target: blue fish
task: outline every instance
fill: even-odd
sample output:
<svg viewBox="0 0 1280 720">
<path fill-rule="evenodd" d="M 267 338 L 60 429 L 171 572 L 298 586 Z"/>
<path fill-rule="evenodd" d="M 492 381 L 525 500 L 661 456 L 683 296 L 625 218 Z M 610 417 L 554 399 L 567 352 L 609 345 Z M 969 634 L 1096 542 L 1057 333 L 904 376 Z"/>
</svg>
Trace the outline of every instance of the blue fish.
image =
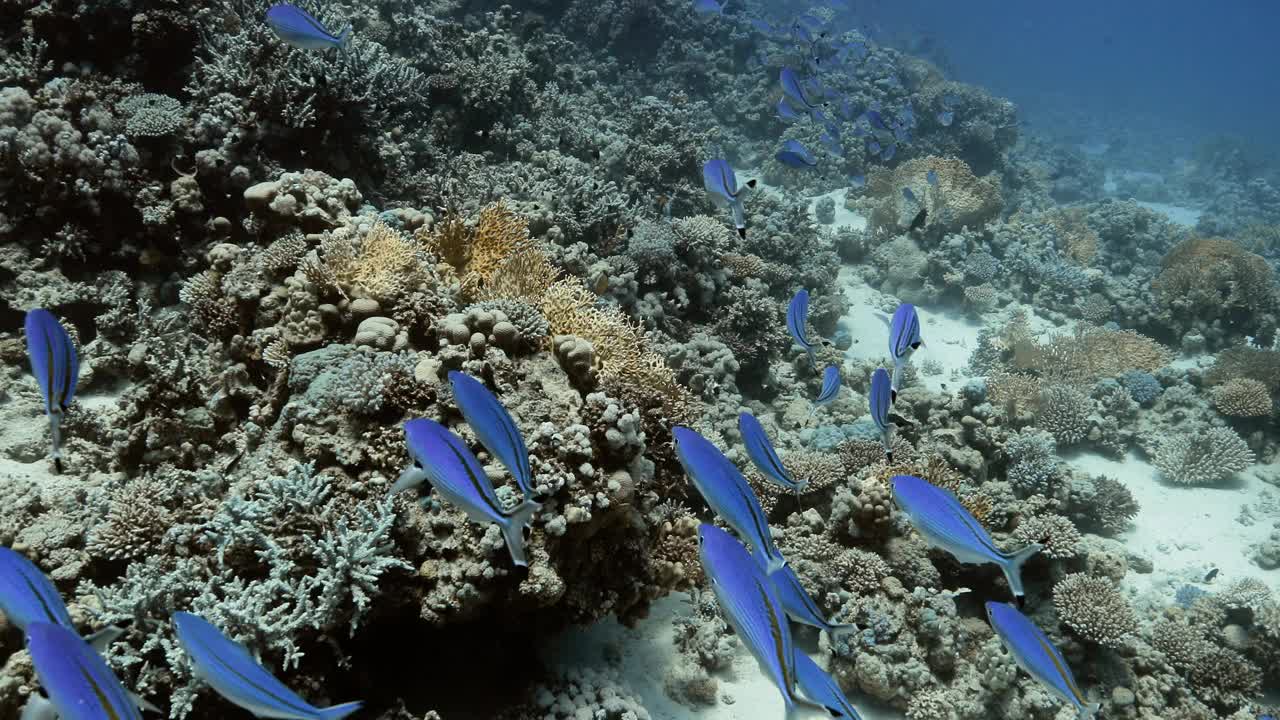
<svg viewBox="0 0 1280 720">
<path fill-rule="evenodd" d="M 712 443 L 696 432 L 685 427 L 675 426 L 672 431 L 678 458 L 687 474 L 712 510 L 742 537 L 746 537 L 765 572 L 771 572 L 784 566 L 786 562 L 774 542 L 763 510 L 745 478 L 734 464 Z"/>
<path fill-rule="evenodd" d="M 753 18 L 749 21 L 754 29 L 768 36 L 774 33 L 774 27 L 768 22 L 760 18 Z"/>
<path fill-rule="evenodd" d="M 890 410 L 893 400 L 893 393 L 889 374 L 884 368 L 877 368 L 873 373 L 871 379 L 869 398 L 870 411 L 872 419 L 880 432 L 881 440 L 888 462 L 893 463 L 892 445 L 893 424 L 890 418 Z"/>
<path fill-rule="evenodd" d="M 796 694 L 796 651 L 785 612 L 767 577 L 741 544 L 726 532 L 711 525 L 704 524 L 699 527 L 699 551 L 702 564 L 725 619 L 758 663 L 762 671 L 782 693 L 787 720 L 800 717 L 801 711 L 816 707 Z"/>
<path fill-rule="evenodd" d="M 798 141 L 793 139 L 785 142 L 782 150 L 777 153 L 775 157 L 782 164 L 795 169 L 807 169 L 816 166 L 817 162 L 809 150 Z"/>
<path fill-rule="evenodd" d="M 61 596 L 48 577 L 23 555 L 9 548 L 0 547 L 0 610 L 10 623 L 23 630 L 30 624 L 41 622 L 58 625 L 71 629 L 75 627 Z"/>
<path fill-rule="evenodd" d="M 392 487 L 392 493 L 415 486 L 426 480 L 451 503 L 466 513 L 471 520 L 481 523 L 494 523 L 500 526 L 514 564 L 527 567 L 523 531 L 541 505 L 527 496 L 513 509 L 505 510 L 483 468 L 461 439 L 438 422 L 428 419 L 412 419 L 404 423 L 407 451 L 419 467 L 407 469 Z"/>
<path fill-rule="evenodd" d="M 925 343 L 921 338 L 920 322 L 915 306 L 909 303 L 901 303 L 895 311 L 889 323 L 889 351 L 895 365 L 892 381 L 892 399 L 896 403 L 896 395 L 901 386 L 906 364 L 914 352 Z"/>
<path fill-rule="evenodd" d="M 802 288 L 796 292 L 789 304 L 786 317 L 787 327 L 794 341 L 802 347 L 808 355 L 811 366 L 816 373 L 816 361 L 815 344 L 810 341 L 807 336 L 807 317 L 809 301 L 809 295 L 806 289 Z"/>
<path fill-rule="evenodd" d="M 693 4 L 693 8 L 696 13 L 701 15 L 716 14 L 723 14 L 724 9 L 727 4 L 728 0 L 723 3 L 716 2 L 716 0 L 694 0 Z"/>
<path fill-rule="evenodd" d="M 938 175 L 934 169 L 929 169 L 926 174 L 926 179 L 929 185 L 935 187 L 938 185 Z"/>
<path fill-rule="evenodd" d="M 706 162 L 703 167 L 704 186 L 714 203 L 721 207 L 727 207 L 731 209 L 736 229 L 740 237 L 746 238 L 746 220 L 743 202 L 743 188 L 738 185 L 733 168 L 723 159 L 713 159 Z M 746 188 L 754 188 L 757 182 L 753 179 L 746 184 Z"/>
<path fill-rule="evenodd" d="M 37 308 L 26 312 L 24 326 L 31 369 L 39 385 L 44 402 L 44 408 L 50 422 L 52 454 L 56 470 L 61 473 L 61 426 L 62 420 L 74 397 L 78 381 L 79 359 L 74 345 L 67 331 L 49 311 Z"/>
<path fill-rule="evenodd" d="M 1098 712 L 1100 704 L 1088 702 L 1075 680 L 1061 652 L 1033 622 L 1011 605 L 989 601 L 985 604 L 990 624 L 1018 665 L 1054 695 L 1073 706 L 1077 713 L 1078 720 L 1087 720 Z"/>
<path fill-rule="evenodd" d="M 481 444 L 511 472 L 526 499 L 534 497 L 533 480 L 528 450 L 521 434 L 507 410 L 484 384 L 462 372 L 450 371 L 448 375 L 459 409 Z"/>
<path fill-rule="evenodd" d="M 62 597 L 53 584 L 43 572 L 23 555 L 9 548 L 0 547 L 0 611 L 12 624 L 21 629 L 38 622 L 53 624 L 76 630 Z M 86 638 L 86 642 L 99 651 L 103 651 L 124 632 L 121 628 L 108 627 Z"/>
<path fill-rule="evenodd" d="M 136 700 L 124 687 L 107 665 L 102 656 L 81 639 L 73 630 L 58 624 L 36 621 L 25 627 L 27 648 L 48 700 L 60 720 L 141 720 Z M 24 710 L 24 718 L 43 715 L 38 701 Z"/>
<path fill-rule="evenodd" d="M 792 568 L 788 565 L 769 574 L 768 576 L 776 595 L 787 614 L 793 621 L 814 627 L 826 633 L 833 641 L 837 636 L 847 634 L 858 629 L 854 624 L 834 624 L 829 622 L 812 598 L 806 591 Z M 819 698 L 810 698 L 821 703 Z"/>
<path fill-rule="evenodd" d="M 847 720 L 861 720 L 861 716 L 852 705 L 836 681 L 825 671 L 820 668 L 815 661 L 803 652 L 796 652 L 796 679 L 798 688 L 806 698 L 827 708 L 832 717 L 843 718 Z"/>
<path fill-rule="evenodd" d="M 857 114 L 850 100 L 846 98 L 841 103 L 838 112 L 841 118 L 847 121 L 853 121 Z"/>
<path fill-rule="evenodd" d="M 336 35 L 329 32 L 314 16 L 291 4 L 278 4 L 269 8 L 266 14 L 266 22 L 283 41 L 296 48 L 307 50 L 324 50 L 335 47 L 345 53 L 350 41 L 352 30 L 350 24 Z"/>
<path fill-rule="evenodd" d="M 1000 551 L 984 528 L 961 504 L 952 493 L 915 476 L 899 475 L 891 478 L 891 487 L 896 504 L 906 515 L 916 529 L 930 545 L 945 550 L 960 562 L 970 564 L 995 564 L 1002 570 L 1015 597 L 1021 601 L 1024 591 L 1020 573 L 1022 565 L 1043 546 L 1033 543 L 1010 554 Z"/>
<path fill-rule="evenodd" d="M 213 625 L 199 616 L 185 612 L 174 612 L 172 617 L 178 640 L 188 657 L 194 674 L 208 684 L 226 700 L 262 718 L 279 718 L 287 720 L 339 720 L 360 709 L 362 702 L 351 702 L 322 709 L 312 705 L 288 688 L 257 662 L 244 646 L 226 637 Z"/>
<path fill-rule="evenodd" d="M 950 110 L 939 111 L 936 117 L 938 123 L 944 127 L 950 127 L 954 120 L 954 112 Z"/>
<path fill-rule="evenodd" d="M 790 104 L 785 96 L 779 99 L 776 109 L 777 117 L 781 120 L 788 123 L 800 120 L 802 116 Z"/>
<path fill-rule="evenodd" d="M 886 162 L 892 160 L 896 153 L 896 147 L 895 143 L 891 142 L 885 145 L 881 154 L 881 159 Z"/>
<path fill-rule="evenodd" d="M 815 401 L 810 413 L 811 418 L 819 408 L 828 404 L 835 400 L 841 388 L 841 376 L 838 367 L 831 365 L 824 370 L 821 389 L 819 394 Z"/>
<path fill-rule="evenodd" d="M 848 181 L 853 188 L 863 188 L 866 184 L 866 178 L 865 174 L 852 174 L 848 176 Z"/>
<path fill-rule="evenodd" d="M 909 188 L 904 186 L 902 189 L 902 194 L 905 200 L 912 203 L 916 203 L 917 199 L 913 191 Z"/>
<path fill-rule="evenodd" d="M 880 113 L 875 109 L 868 109 L 864 114 L 864 116 L 872 127 L 881 130 L 886 130 L 887 127 Z"/>
<path fill-rule="evenodd" d="M 882 150 L 880 143 L 874 138 L 868 138 L 866 146 L 869 153 L 874 156 L 880 154 Z"/>
<path fill-rule="evenodd" d="M 781 487 L 793 492 L 798 496 L 807 484 L 807 480 L 796 480 L 784 466 L 774 447 L 761 424 L 751 413 L 744 412 L 739 415 L 738 427 L 749 457 L 754 465 L 765 477 Z"/>
<path fill-rule="evenodd" d="M 838 156 L 843 156 L 844 152 L 843 148 L 839 142 L 831 133 L 823 133 L 820 138 L 820 140 L 829 152 Z"/>
<path fill-rule="evenodd" d="M 819 103 L 815 102 L 805 90 L 804 85 L 795 71 L 788 67 L 784 67 L 780 70 L 779 81 L 785 95 L 797 104 L 803 110 L 811 113 L 819 108 Z"/>
</svg>

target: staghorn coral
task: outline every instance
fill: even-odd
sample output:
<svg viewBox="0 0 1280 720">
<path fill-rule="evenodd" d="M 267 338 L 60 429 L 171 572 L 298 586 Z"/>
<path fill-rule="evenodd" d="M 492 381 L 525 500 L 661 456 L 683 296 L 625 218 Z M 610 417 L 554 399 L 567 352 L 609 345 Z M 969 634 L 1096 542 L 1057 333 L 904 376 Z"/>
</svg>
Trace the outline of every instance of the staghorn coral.
<svg viewBox="0 0 1280 720">
<path fill-rule="evenodd" d="M 1068 574 L 1053 587 L 1053 602 L 1060 619 L 1080 637 L 1107 647 L 1117 647 L 1127 638 L 1139 630 L 1137 617 L 1129 604 L 1114 585 L 1108 580 L 1082 573 Z"/>
<path fill-rule="evenodd" d="M 1252 378 L 1234 378 L 1220 385 L 1213 387 L 1211 391 L 1214 407 L 1222 414 L 1233 417 L 1257 417 L 1271 415 L 1273 407 L 1273 401 L 1266 384 Z"/>
<path fill-rule="evenodd" d="M 1173 483 L 1210 485 L 1219 483 L 1253 464 L 1255 457 L 1245 441 L 1231 429 L 1218 427 L 1192 434 L 1188 433 L 1167 438 L 1160 443 L 1152 462 L 1161 472 L 1164 478 Z"/>
</svg>

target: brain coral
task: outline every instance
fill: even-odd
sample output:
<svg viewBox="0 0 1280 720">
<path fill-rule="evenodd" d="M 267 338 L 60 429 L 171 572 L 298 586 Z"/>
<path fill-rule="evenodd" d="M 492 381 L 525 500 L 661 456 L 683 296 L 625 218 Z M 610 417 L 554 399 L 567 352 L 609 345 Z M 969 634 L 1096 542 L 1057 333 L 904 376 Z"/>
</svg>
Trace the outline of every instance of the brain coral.
<svg viewBox="0 0 1280 720">
<path fill-rule="evenodd" d="M 1061 620 L 1081 638 L 1109 647 L 1116 647 L 1128 636 L 1138 630 L 1138 621 L 1132 608 L 1114 585 L 1108 580 L 1083 573 L 1069 574 L 1055 585 L 1053 592 L 1054 606 Z"/>
<path fill-rule="evenodd" d="M 1179 435 L 1166 438 L 1158 447 L 1153 462 L 1167 480 L 1180 484 L 1215 484 L 1246 468 L 1254 462 L 1254 455 L 1244 440 L 1229 428 L 1212 428 L 1197 435 Z"/>
<path fill-rule="evenodd" d="M 928 156 L 911 160 L 893 169 L 875 169 L 868 175 L 867 194 L 875 202 L 867 224 L 872 231 L 896 234 L 906 230 L 921 206 L 927 211 L 926 228 L 937 226 L 946 231 L 959 230 L 962 226 L 981 227 L 998 215 L 1004 205 L 998 182 L 977 177 L 964 161 L 953 157 Z M 903 188 L 910 188 L 917 202 L 908 201 L 903 195 Z M 928 175 L 931 170 L 936 174 L 936 184 L 929 181 Z"/>
</svg>

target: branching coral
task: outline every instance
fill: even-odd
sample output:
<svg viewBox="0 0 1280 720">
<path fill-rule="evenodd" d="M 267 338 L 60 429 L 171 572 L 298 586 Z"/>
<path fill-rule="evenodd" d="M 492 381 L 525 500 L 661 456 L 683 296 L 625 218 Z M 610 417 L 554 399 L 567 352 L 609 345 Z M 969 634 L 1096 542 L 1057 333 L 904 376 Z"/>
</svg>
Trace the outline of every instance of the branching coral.
<svg viewBox="0 0 1280 720">
<path fill-rule="evenodd" d="M 1083 573 L 1069 574 L 1054 586 L 1053 594 L 1054 606 L 1063 622 L 1082 638 L 1109 647 L 1116 647 L 1139 628 L 1137 617 L 1127 601 L 1110 581 Z"/>
<path fill-rule="evenodd" d="M 1078 443 L 1088 437 L 1091 425 L 1089 417 L 1093 409 L 1093 403 L 1087 394 L 1068 386 L 1054 385 L 1043 390 L 1038 409 L 1036 424 L 1053 435 L 1059 445 L 1072 445 Z"/>
<path fill-rule="evenodd" d="M 1032 371 L 1046 378 L 1072 384 L 1091 384 L 1098 379 L 1114 376 L 1129 370 L 1153 371 L 1167 364 L 1172 356 L 1169 350 L 1155 341 L 1130 330 L 1113 330 L 1081 324 L 1070 334 L 1055 335 L 1043 344 L 1027 334 L 1012 337 L 1009 344 L 1013 352 L 1011 364 L 1015 369 Z"/>
<path fill-rule="evenodd" d="M 1051 559 L 1068 559 L 1077 556 L 1082 536 L 1073 523 L 1068 518 L 1054 514 L 1045 514 L 1026 519 L 1019 523 L 1012 535 L 1018 547 L 1034 543 L 1042 544 L 1043 548 L 1041 554 Z"/>
<path fill-rule="evenodd" d="M 1277 290 L 1275 274 L 1265 259 L 1248 251 L 1233 241 L 1221 238 L 1191 238 L 1177 245 L 1163 258 L 1161 274 L 1151 283 L 1158 303 L 1172 314 L 1193 318 L 1197 321 L 1225 317 L 1234 309 L 1254 315 L 1277 310 Z"/>
<path fill-rule="evenodd" d="M 1255 458 L 1247 443 L 1229 428 L 1211 428 L 1196 434 L 1187 434 L 1170 437 L 1161 442 L 1153 459 L 1153 463 L 1168 481 L 1180 484 L 1198 484 L 1207 485 L 1219 483 L 1252 464 Z"/>
<path fill-rule="evenodd" d="M 363 239 L 357 240 L 343 232 L 327 233 L 321 244 L 318 258 L 306 261 L 304 269 L 313 282 L 336 290 L 348 297 L 364 297 L 390 304 L 404 297 L 421 283 L 433 277 L 430 264 L 421 245 L 399 233 L 384 223 L 378 222 Z"/>
<path fill-rule="evenodd" d="M 961 226 L 980 227 L 998 215 L 1003 205 L 998 182 L 984 178 L 978 178 L 964 161 L 953 157 L 928 156 L 907 161 L 894 169 L 875 168 L 867 177 L 867 194 L 875 202 L 867 224 L 874 232 L 896 234 L 906 229 L 922 207 L 926 212 L 925 228 L 938 227 L 957 231 Z M 909 188 L 917 200 L 914 204 L 904 197 L 902 188 Z M 931 183 L 928 177 L 931 170 L 935 173 L 936 183 Z"/>
<path fill-rule="evenodd" d="M 1235 417 L 1257 417 L 1270 415 L 1273 408 L 1273 401 L 1266 384 L 1252 378 L 1235 378 L 1213 388 L 1211 392 L 1214 406 L 1224 415 Z"/>
</svg>

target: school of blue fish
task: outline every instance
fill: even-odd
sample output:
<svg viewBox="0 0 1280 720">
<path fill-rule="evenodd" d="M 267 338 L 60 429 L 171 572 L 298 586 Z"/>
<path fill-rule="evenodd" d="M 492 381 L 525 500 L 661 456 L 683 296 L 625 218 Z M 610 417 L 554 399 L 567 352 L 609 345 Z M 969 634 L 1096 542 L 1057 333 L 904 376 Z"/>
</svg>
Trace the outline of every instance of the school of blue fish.
<svg viewBox="0 0 1280 720">
<path fill-rule="evenodd" d="M 835 622 L 820 609 L 775 543 L 764 510 L 743 473 L 713 442 L 689 427 L 671 429 L 678 461 L 710 510 L 733 534 L 706 522 L 698 529 L 699 558 L 725 619 L 781 695 L 787 720 L 807 716 L 860 718 L 837 682 L 794 644 L 790 622 L 815 627 L 835 642 L 858 630 L 856 624 Z M 500 495 L 466 441 L 443 424 L 428 418 L 408 419 L 403 427 L 410 463 L 390 488 L 393 494 L 426 484 L 474 522 L 499 526 L 513 566 L 528 566 L 525 532 L 541 507 L 526 445 L 513 417 L 484 382 L 463 372 L 448 373 L 454 404 L 480 444 L 511 473 L 519 498 Z M 73 720 L 138 718 L 153 705 L 127 690 L 100 654 L 125 631 L 111 626 L 82 638 L 55 586 L 35 564 L 13 549 L 0 548 L 0 611 L 24 634 L 43 694 L 33 693 L 22 720 L 58 717 Z M 1021 566 L 1042 548 L 1037 544 L 1002 550 L 952 493 L 914 475 L 894 475 L 889 484 L 899 512 L 929 544 L 965 563 L 995 565 L 1003 575 L 1016 604 L 986 601 L 988 622 L 1019 666 L 1083 718 L 1092 717 L 1099 705 L 1086 699 L 1059 649 L 1019 608 L 1024 599 Z M 900 145 L 908 143 L 917 121 L 910 103 L 892 112 L 875 104 L 860 110 L 828 90 L 819 78 L 822 68 L 866 61 L 870 54 L 866 39 L 836 42 L 821 20 L 805 14 L 786 27 L 755 17 L 749 26 L 771 40 L 803 51 L 801 64 L 781 67 L 776 116 L 787 123 L 808 121 L 822 126 L 821 144 L 832 156 L 845 157 L 845 123 L 870 159 L 889 163 Z M 172 614 L 173 631 L 194 673 L 228 702 L 258 717 L 335 720 L 359 711 L 360 701 L 318 708 L 284 685 L 247 650 L 206 618 L 182 610 Z M 37 308 L 26 313 L 25 328 L 31 370 L 39 386 L 50 428 L 52 463 L 62 470 L 62 419 L 74 400 L 80 364 L 74 339 L 51 312 Z M 891 369 L 877 368 L 870 377 L 869 412 L 889 463 L 893 462 L 894 426 L 903 421 L 892 414 L 911 356 L 924 345 L 917 307 L 903 302 L 886 322 Z M 351 39 L 350 25 L 334 33 L 299 7 L 281 3 L 266 10 L 265 23 L 285 42 L 299 49 L 346 51 Z M 759 419 L 744 411 L 737 426 L 749 460 L 766 480 L 801 498 L 808 481 L 789 471 Z M 745 238 L 748 223 L 744 202 L 758 182 L 740 183 L 729 161 L 716 157 L 703 165 L 703 185 L 715 204 L 730 211 L 735 229 Z M 786 308 L 786 329 L 817 375 L 819 346 L 807 327 L 810 294 L 801 287 Z M 821 158 L 798 140 L 786 140 L 774 158 L 784 166 L 803 171 L 819 166 Z M 837 399 L 844 382 L 838 365 L 824 366 L 810 416 Z M 727 0 L 693 0 L 693 10 L 701 15 L 726 18 Z M 948 96 L 935 120 L 945 128 L 955 122 L 956 99 Z M 915 192 L 903 187 L 904 201 L 918 203 Z M 862 174 L 848 178 L 854 188 L 866 183 Z M 936 172 L 929 170 L 928 185 L 937 187 Z"/>
</svg>

